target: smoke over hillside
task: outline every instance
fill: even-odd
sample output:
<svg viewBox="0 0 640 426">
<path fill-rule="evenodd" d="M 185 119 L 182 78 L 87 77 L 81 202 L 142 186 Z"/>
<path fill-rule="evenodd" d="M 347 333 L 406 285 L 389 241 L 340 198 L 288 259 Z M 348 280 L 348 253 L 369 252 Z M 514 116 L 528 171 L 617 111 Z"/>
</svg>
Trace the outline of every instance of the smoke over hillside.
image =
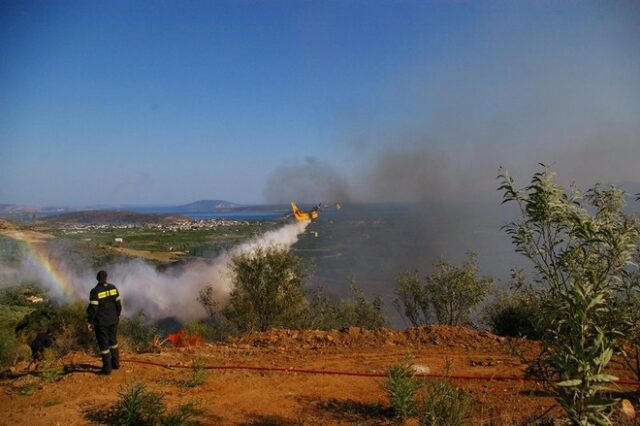
<svg viewBox="0 0 640 426">
<path fill-rule="evenodd" d="M 376 291 L 389 293 L 396 272 L 406 266 L 425 270 L 442 255 L 459 261 L 467 249 L 477 250 L 483 271 L 504 277 L 518 259 L 499 227 L 511 217 L 510 206 L 500 206 L 496 177 L 498 166 L 505 166 L 523 186 L 539 162 L 551 165 L 563 185 L 575 182 L 582 188 L 598 183 L 640 182 L 640 53 L 640 6 L 623 2 L 613 6 L 583 10 L 588 22 L 569 27 L 540 10 L 529 19 L 509 22 L 496 14 L 488 25 L 462 31 L 468 50 L 442 54 L 436 63 L 429 52 L 416 56 L 413 68 L 399 70 L 396 81 L 385 81 L 390 90 L 368 111 L 351 112 L 343 117 L 345 131 L 341 142 L 335 149 L 336 164 L 323 166 L 333 172 L 324 184 L 319 173 L 305 195 L 310 202 L 350 200 L 367 203 L 399 202 L 413 206 L 401 220 L 390 220 L 387 230 L 358 243 L 357 229 L 345 230 L 340 240 L 369 262 L 352 261 L 344 265 L 346 274 L 375 278 L 380 283 Z M 341 187 L 349 190 L 344 196 L 315 188 L 329 188 L 337 176 L 344 176 Z M 303 179 L 308 170 L 303 167 L 287 172 L 288 180 Z M 379 272 L 374 259 L 383 259 L 388 269 Z M 270 179 L 264 194 L 270 195 L 276 179 Z M 437 49 L 436 42 L 428 41 L 428 48 Z M 293 190 L 279 198 L 295 197 Z M 284 169 L 277 169 L 272 176 L 281 176 Z M 375 253 L 385 247 L 385 255 Z"/>
</svg>

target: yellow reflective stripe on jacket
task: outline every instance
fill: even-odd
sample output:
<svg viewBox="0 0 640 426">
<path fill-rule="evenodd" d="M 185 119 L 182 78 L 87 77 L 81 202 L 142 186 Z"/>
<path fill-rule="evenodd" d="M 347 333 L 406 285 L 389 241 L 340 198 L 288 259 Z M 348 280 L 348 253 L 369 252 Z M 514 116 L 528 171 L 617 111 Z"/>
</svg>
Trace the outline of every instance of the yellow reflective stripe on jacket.
<svg viewBox="0 0 640 426">
<path fill-rule="evenodd" d="M 109 295 L 109 291 L 102 291 L 104 292 L 99 292 L 97 295 L 98 299 L 101 299 L 107 297 Z"/>
<path fill-rule="evenodd" d="M 120 301 L 121 297 L 119 296 L 114 300 L 119 301 Z"/>
<path fill-rule="evenodd" d="M 110 296 L 117 295 L 117 293 L 118 293 L 116 289 L 113 289 L 109 291 L 109 294 Z"/>
<path fill-rule="evenodd" d="M 90 304 L 94 305 L 98 305 L 100 303 L 97 301 L 92 300 L 91 299 Z"/>
</svg>

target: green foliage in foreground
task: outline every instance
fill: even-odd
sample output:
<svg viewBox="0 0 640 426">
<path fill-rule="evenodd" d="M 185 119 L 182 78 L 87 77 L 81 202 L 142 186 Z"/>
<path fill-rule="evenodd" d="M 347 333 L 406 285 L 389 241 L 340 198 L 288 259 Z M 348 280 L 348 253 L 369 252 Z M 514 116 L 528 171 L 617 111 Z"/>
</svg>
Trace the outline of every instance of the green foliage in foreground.
<svg viewBox="0 0 640 426">
<path fill-rule="evenodd" d="M 144 384 L 140 383 L 134 383 L 118 391 L 119 399 L 115 408 L 116 417 L 119 425 L 124 426 L 182 426 L 195 425 L 197 419 L 201 413 L 195 403 L 189 403 L 180 405 L 173 410 L 167 411 L 164 401 L 164 396 L 159 393 L 147 390 Z"/>
<path fill-rule="evenodd" d="M 440 379 L 434 381 L 425 386 L 415 375 L 410 356 L 406 356 L 401 361 L 386 370 L 387 380 L 382 384 L 394 414 L 394 418 L 397 423 L 402 424 L 410 417 L 416 416 L 420 425 L 425 426 L 462 426 L 471 424 L 471 411 L 474 400 L 471 395 L 454 386 L 448 378 Z"/>
<path fill-rule="evenodd" d="M 418 417 L 420 426 L 458 426 L 471 425 L 471 410 L 473 402 L 472 396 L 464 391 L 456 387 L 447 379 L 443 379 L 437 381 L 426 388 L 426 396 L 418 405 Z"/>
<path fill-rule="evenodd" d="M 410 357 L 406 357 L 402 361 L 388 368 L 386 372 L 387 378 L 383 385 L 396 420 L 401 423 L 407 418 L 415 414 L 417 392 L 422 388 L 422 383 L 415 376 Z"/>
<path fill-rule="evenodd" d="M 204 358 L 196 358 L 193 362 L 188 378 L 181 380 L 177 382 L 180 387 L 187 388 L 191 388 L 199 386 L 205 383 L 206 372 L 205 368 L 206 364 Z"/>
<path fill-rule="evenodd" d="M 513 178 L 502 169 L 499 176 L 504 202 L 513 202 L 520 208 L 521 218 L 509 224 L 505 228 L 518 252 L 532 261 L 542 291 L 540 295 L 543 325 L 543 352 L 539 361 L 544 375 L 549 379 L 557 401 L 575 425 L 610 425 L 610 406 L 614 401 L 608 398 L 607 386 L 616 378 L 604 372 L 616 349 L 616 340 L 622 335 L 624 319 L 616 308 L 616 297 L 630 269 L 638 268 L 632 262 L 640 236 L 637 220 L 624 213 L 624 194 L 616 188 L 596 186 L 583 194 L 575 188 L 566 190 L 554 181 L 554 174 L 544 167 L 533 175 L 531 182 L 525 189 L 515 188 Z"/>
</svg>

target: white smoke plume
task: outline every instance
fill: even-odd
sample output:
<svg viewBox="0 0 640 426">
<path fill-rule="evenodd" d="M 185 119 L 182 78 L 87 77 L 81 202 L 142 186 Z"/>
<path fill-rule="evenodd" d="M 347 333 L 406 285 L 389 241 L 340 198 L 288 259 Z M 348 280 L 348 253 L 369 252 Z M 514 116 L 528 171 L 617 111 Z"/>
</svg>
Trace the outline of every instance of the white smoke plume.
<svg viewBox="0 0 640 426">
<path fill-rule="evenodd" d="M 297 222 L 283 226 L 242 243 L 223 253 L 211 261 L 197 261 L 189 262 L 181 267 L 171 268 L 163 272 L 159 271 L 153 266 L 141 260 L 135 260 L 104 266 L 109 275 L 108 281 L 119 287 L 122 296 L 124 315 L 131 314 L 142 308 L 149 318 L 156 319 L 167 317 L 176 317 L 183 320 L 205 316 L 204 310 L 197 300 L 200 290 L 208 286 L 212 287 L 217 301 L 224 305 L 232 289 L 232 281 L 230 263 L 233 256 L 250 253 L 261 247 L 275 246 L 289 248 L 298 241 L 298 238 L 305 230 L 309 222 Z M 96 272 L 86 267 L 72 269 L 83 272 L 72 273 L 70 267 L 56 258 L 50 257 L 51 261 L 56 263 L 57 269 L 65 271 L 65 279 L 72 285 L 76 294 L 85 295 L 88 302 L 90 288 L 94 286 Z M 0 276 L 20 274 L 24 278 L 30 277 L 35 278 L 51 291 L 51 296 L 55 298 L 59 293 L 60 289 L 45 272 L 29 266 L 26 257 L 20 269 L 0 268 Z"/>
<path fill-rule="evenodd" d="M 306 221 L 292 224 L 288 224 L 243 243 L 220 255 L 211 262 L 200 262 L 189 264 L 175 272 L 159 272 L 152 266 L 142 261 L 134 261 L 115 265 L 109 269 L 109 280 L 119 288 L 123 298 L 123 307 L 125 315 L 142 308 L 151 318 L 159 318 L 173 316 L 183 319 L 199 318 L 205 314 L 204 310 L 197 300 L 200 290 L 208 286 L 212 286 L 217 301 L 225 303 L 232 289 L 230 265 L 231 258 L 236 255 L 250 253 L 261 247 L 276 246 L 288 248 L 297 242 L 299 235 L 304 232 L 308 224 Z"/>
</svg>

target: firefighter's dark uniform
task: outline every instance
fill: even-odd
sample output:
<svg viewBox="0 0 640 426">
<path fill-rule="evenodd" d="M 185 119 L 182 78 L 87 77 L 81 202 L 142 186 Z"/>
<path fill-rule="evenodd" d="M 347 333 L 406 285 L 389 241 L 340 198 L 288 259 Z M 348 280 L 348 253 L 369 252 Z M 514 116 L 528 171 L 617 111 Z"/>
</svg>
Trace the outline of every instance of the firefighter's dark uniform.
<svg viewBox="0 0 640 426">
<path fill-rule="evenodd" d="M 122 307 L 120 294 L 114 285 L 107 283 L 99 283 L 90 291 L 90 301 L 87 309 L 88 323 L 93 325 L 102 359 L 103 364 L 102 373 L 109 374 L 112 369 L 119 369 L 119 356 L 117 338 L 117 327 Z"/>
</svg>

